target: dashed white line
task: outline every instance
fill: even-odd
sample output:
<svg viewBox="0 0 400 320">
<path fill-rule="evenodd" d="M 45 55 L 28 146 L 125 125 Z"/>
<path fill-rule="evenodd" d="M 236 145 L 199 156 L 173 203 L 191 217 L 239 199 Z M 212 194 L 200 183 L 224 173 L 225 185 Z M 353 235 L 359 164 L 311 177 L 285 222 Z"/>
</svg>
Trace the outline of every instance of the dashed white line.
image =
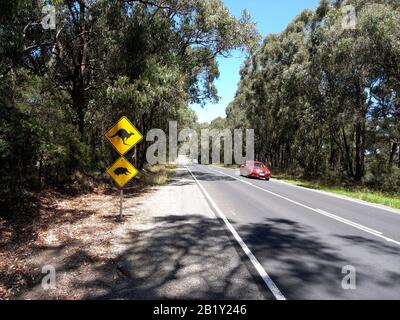
<svg viewBox="0 0 400 320">
<path fill-rule="evenodd" d="M 251 251 L 247 246 L 231 224 L 224 214 L 219 208 L 215 202 L 197 179 L 190 169 L 187 166 L 186 168 L 192 176 L 214 210 L 224 222 L 227 227 L 232 234 L 255 268 L 269 289 L 277 300 L 287 300 L 284 296 L 257 259 Z"/>
<path fill-rule="evenodd" d="M 249 185 L 262 191 L 268 193 L 285 200 L 312 211 L 323 215 L 341 222 L 358 229 L 368 233 L 392 243 L 396 244 L 400 246 L 400 242 L 392 239 L 385 236 L 380 232 L 367 227 L 361 225 L 351 221 L 337 216 L 319 209 L 316 209 L 303 204 L 283 196 L 255 185 L 247 181 L 245 181 L 236 177 L 214 169 L 209 169 L 218 173 L 232 178 Z"/>
</svg>

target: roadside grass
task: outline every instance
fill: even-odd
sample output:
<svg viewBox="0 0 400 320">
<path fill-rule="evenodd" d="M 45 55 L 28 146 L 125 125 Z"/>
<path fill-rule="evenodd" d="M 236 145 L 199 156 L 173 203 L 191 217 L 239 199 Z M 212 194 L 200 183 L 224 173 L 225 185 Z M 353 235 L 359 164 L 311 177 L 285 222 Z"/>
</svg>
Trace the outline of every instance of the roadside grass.
<svg viewBox="0 0 400 320">
<path fill-rule="evenodd" d="M 147 165 L 139 178 L 145 185 L 156 186 L 161 186 L 167 184 L 169 181 L 174 169 L 178 166 L 171 164 L 168 164 L 164 165 Z"/>
<path fill-rule="evenodd" d="M 174 170 L 178 167 L 177 166 L 176 164 L 166 164 L 165 167 L 166 169 L 170 170 Z"/>
<path fill-rule="evenodd" d="M 328 183 L 316 180 L 315 181 L 296 178 L 291 177 L 283 174 L 277 174 L 272 176 L 274 178 L 290 184 L 307 188 L 329 192 L 372 203 L 377 204 L 385 205 L 393 208 L 400 209 L 400 195 L 391 194 L 369 189 L 365 187 L 349 186 L 345 186 L 329 185 Z"/>
<path fill-rule="evenodd" d="M 273 172 L 272 178 L 294 185 L 316 190 L 319 190 L 329 192 L 372 203 L 379 204 L 398 209 L 400 209 L 400 195 L 382 192 L 365 187 L 353 186 L 345 186 L 337 185 L 333 182 L 317 180 L 309 180 L 279 172 Z M 221 167 L 235 169 L 239 168 L 239 165 L 211 164 L 209 166 Z"/>
</svg>

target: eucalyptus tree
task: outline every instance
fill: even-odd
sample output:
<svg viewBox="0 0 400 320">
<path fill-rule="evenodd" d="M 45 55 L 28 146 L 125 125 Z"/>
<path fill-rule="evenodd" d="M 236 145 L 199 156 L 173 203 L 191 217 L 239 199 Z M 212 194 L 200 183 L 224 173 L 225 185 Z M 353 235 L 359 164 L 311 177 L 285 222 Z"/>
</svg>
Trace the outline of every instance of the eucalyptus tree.
<svg viewBox="0 0 400 320">
<path fill-rule="evenodd" d="M 125 80 L 126 88 L 131 96 L 125 104 L 127 113 L 136 114 L 142 130 L 146 132 L 158 117 L 167 118 L 171 113 L 178 114 L 172 110 L 187 105 L 188 102 L 203 102 L 207 99 L 216 100 L 218 96 L 213 82 L 219 75 L 216 59 L 218 55 L 228 55 L 231 50 L 239 48 L 245 50 L 251 48 L 258 40 L 254 25 L 246 12 L 240 20 L 232 16 L 220 0 L 156 1 L 117 1 L 91 0 L 61 1 L 52 1 L 57 13 L 55 30 L 43 30 L 40 24 L 40 6 L 36 6 L 23 29 L 25 42 L 24 63 L 33 73 L 50 76 L 54 84 L 69 95 L 69 111 L 72 123 L 78 127 L 82 142 L 93 141 L 99 136 L 100 128 L 93 134 L 85 130 L 87 125 L 95 126 L 104 113 L 99 110 L 109 98 L 114 101 L 113 92 L 118 92 Z M 129 112 L 128 102 L 132 103 L 135 109 Z"/>
<path fill-rule="evenodd" d="M 315 11 L 306 10 L 296 17 L 282 33 L 267 36 L 262 44 L 245 64 L 236 97 L 227 109 L 228 121 L 234 122 L 234 115 L 244 111 L 247 121 L 256 131 L 256 152 L 262 158 L 272 162 L 273 166 L 315 176 L 330 176 L 336 180 L 341 177 L 360 183 L 364 178 L 379 186 L 385 187 L 387 180 L 387 190 L 398 188 L 395 181 L 399 174 L 396 161 L 400 161 L 399 138 L 399 33 L 399 2 L 389 0 L 357 0 L 335 1 L 322 0 Z M 357 14 L 355 29 L 344 28 L 343 8 L 348 5 L 354 6 Z"/>
<path fill-rule="evenodd" d="M 24 169 L 28 170 L 25 180 L 18 180 L 22 189 L 30 191 L 33 184 L 24 182 L 31 181 L 61 184 L 67 178 L 72 180 L 76 171 L 91 173 L 97 169 L 103 170 L 112 157 L 110 149 L 105 147 L 102 135 L 110 124 L 123 114 L 129 116 L 144 134 L 152 127 L 168 129 L 168 120 L 180 120 L 182 126 L 195 123 L 195 116 L 188 107 L 190 103 L 204 103 L 207 99 L 216 101 L 218 97 L 214 82 L 219 75 L 217 56 L 227 56 L 231 50 L 240 49 L 250 52 L 259 40 L 255 27 L 247 13 L 238 19 L 229 13 L 221 0 L 151 0 L 123 0 L 119 1 L 97 0 L 49 0 L 43 1 L 17 0 L 0 2 L 0 100 L 1 104 L 0 139 L 2 177 L 0 189 L 10 194 L 9 182 L 14 180 L 12 175 L 20 177 Z M 52 4 L 56 9 L 55 26 L 43 27 L 43 6 Z M 142 143 L 138 150 L 138 157 L 143 159 L 146 145 Z M 20 148 L 30 140 L 29 147 Z"/>
</svg>

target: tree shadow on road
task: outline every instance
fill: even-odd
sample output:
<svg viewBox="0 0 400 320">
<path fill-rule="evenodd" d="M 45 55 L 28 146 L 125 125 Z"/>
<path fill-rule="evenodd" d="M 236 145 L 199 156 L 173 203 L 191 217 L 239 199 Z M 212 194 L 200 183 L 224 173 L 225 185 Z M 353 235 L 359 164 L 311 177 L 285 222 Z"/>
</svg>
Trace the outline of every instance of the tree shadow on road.
<svg viewBox="0 0 400 320">
<path fill-rule="evenodd" d="M 339 298 L 342 293 L 341 283 L 343 276 L 341 273 L 342 267 L 346 264 L 339 254 L 338 250 L 322 242 L 314 235 L 315 231 L 311 228 L 289 220 L 283 219 L 267 219 L 262 223 L 252 224 L 243 226 L 238 229 L 244 241 L 252 250 L 256 257 L 260 257 L 261 263 L 273 270 L 278 270 L 273 273 L 274 279 L 281 286 L 284 293 L 291 299 L 302 299 L 307 298 L 308 293 L 306 288 L 310 288 L 323 284 L 319 291 L 324 291 Z"/>
<path fill-rule="evenodd" d="M 249 270 L 235 250 L 220 223 L 217 219 L 206 218 L 202 215 L 171 215 L 163 217 L 156 218 L 154 227 L 141 233 L 133 232 L 119 244 L 126 247 L 114 261 L 115 268 L 119 274 L 119 280 L 110 279 L 106 274 L 109 270 L 109 265 L 96 271 L 103 275 L 91 283 L 81 283 L 92 292 L 85 298 L 94 299 L 259 299 L 272 298 L 265 290 L 257 277 Z"/>
<path fill-rule="evenodd" d="M 369 237 L 357 236 L 352 236 L 336 235 L 337 237 L 342 239 L 346 241 L 349 245 L 362 246 L 362 247 L 367 249 L 371 252 L 374 253 L 378 252 L 382 253 L 383 252 L 390 255 L 398 255 L 400 252 L 398 248 L 392 245 L 389 245 L 389 242 L 379 241 L 374 240 L 367 238 Z"/>
<path fill-rule="evenodd" d="M 219 219 L 209 218 L 202 214 L 186 215 L 180 212 L 155 218 L 150 225 L 146 223 L 138 228 L 134 228 L 116 241 L 112 249 L 118 252 L 112 260 L 92 265 L 90 275 L 81 275 L 73 279 L 72 287 L 85 292 L 81 299 L 133 299 L 137 300 L 154 299 L 275 299 L 272 295 L 248 259 Z M 343 278 L 342 267 L 350 263 L 341 256 L 341 250 L 332 244 L 321 242 L 316 229 L 285 219 L 267 219 L 260 223 L 243 225 L 231 221 L 237 231 L 283 293 L 289 299 L 347 299 L 362 298 L 357 291 L 345 291 L 341 286 Z M 378 279 L 372 278 L 360 268 L 357 272 L 357 285 L 361 286 L 364 281 L 370 284 L 386 286 L 388 280 L 397 278 L 399 274 L 384 274 Z M 80 267 L 75 255 L 63 259 L 75 268 Z M 71 272 L 69 267 L 62 267 L 57 271 L 61 274 Z M 79 256 L 90 262 L 82 246 Z"/>
<path fill-rule="evenodd" d="M 88 295 L 88 298 L 115 299 L 244 299 L 256 296 L 255 291 L 260 290 L 268 300 L 273 297 L 248 259 L 224 227 L 220 220 L 206 218 L 200 215 L 170 215 L 157 218 L 155 227 L 124 239 L 123 245 L 127 248 L 116 258 L 116 268 L 124 275 L 122 281 L 118 283 L 104 281 L 106 277 L 100 277 L 93 282 L 84 284 L 90 288 L 103 288 L 102 294 Z M 284 219 L 267 219 L 262 223 L 243 225 L 233 223 L 240 235 L 268 272 L 288 299 L 323 299 L 327 297 L 341 299 L 354 298 L 351 292 L 342 289 L 342 267 L 349 263 L 340 256 L 340 249 L 320 241 L 312 228 Z M 360 285 L 364 275 L 360 270 L 358 276 Z"/>
<path fill-rule="evenodd" d="M 386 279 L 394 279 L 391 271 L 385 272 L 381 271 L 379 276 L 375 274 L 371 278 L 371 266 L 359 264 L 358 256 L 348 258 L 343 255 L 342 247 L 338 246 L 342 239 L 352 241 L 348 244 L 358 246 L 363 243 L 362 249 L 367 245 L 368 250 L 376 254 L 384 252 L 395 257 L 399 252 L 384 244 L 374 241 L 368 241 L 359 237 L 346 237 L 333 235 L 340 241 L 336 243 L 322 242 L 316 229 L 296 222 L 284 219 L 267 219 L 261 224 L 253 224 L 237 227 L 244 241 L 250 248 L 256 257 L 260 257 L 261 262 L 268 270 L 272 270 L 273 280 L 277 282 L 288 299 L 356 299 L 369 298 L 374 295 L 365 288 L 372 287 L 376 288 L 381 286 L 386 295 L 390 296 L 390 289 L 393 285 L 384 287 L 383 283 L 387 283 Z M 342 268 L 348 265 L 356 266 L 357 278 L 357 290 L 343 290 L 342 283 L 345 274 L 342 273 Z M 377 300 L 382 296 L 376 296 Z"/>
</svg>

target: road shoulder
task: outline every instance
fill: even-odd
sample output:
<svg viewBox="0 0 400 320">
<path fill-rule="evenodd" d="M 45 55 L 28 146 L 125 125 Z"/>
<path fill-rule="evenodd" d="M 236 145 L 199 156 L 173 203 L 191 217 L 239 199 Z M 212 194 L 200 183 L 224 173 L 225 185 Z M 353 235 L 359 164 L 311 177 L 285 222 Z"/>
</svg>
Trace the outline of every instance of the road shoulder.
<svg viewBox="0 0 400 320">
<path fill-rule="evenodd" d="M 98 208 L 102 202 L 105 210 L 101 210 L 82 220 L 76 225 L 83 235 L 68 242 L 46 235 L 51 242 L 44 246 L 37 247 L 34 252 L 34 264 L 28 268 L 28 273 L 35 273 L 35 281 L 23 290 L 15 299 L 196 299 L 272 299 L 262 282 L 230 238 L 222 223 L 215 215 L 198 187 L 186 169 L 179 167 L 168 185 L 154 188 L 146 194 L 135 193 L 126 195 L 124 202 L 124 220 L 121 224 L 115 222 L 118 205 L 117 196 L 103 195 L 96 195 L 97 203 L 83 202 L 83 198 L 74 200 L 85 205 L 85 210 L 89 210 L 92 206 Z M 43 290 L 41 280 L 44 276 L 40 271 L 45 264 L 54 266 L 56 273 L 56 288 L 52 290 Z M 97 226 L 101 221 L 105 226 L 101 232 L 96 232 Z M 56 206 L 71 207 L 70 202 L 62 203 Z M 100 246 L 101 252 L 97 255 L 92 254 L 94 249 L 97 253 Z M 97 243 L 100 238 L 106 243 Z"/>
<path fill-rule="evenodd" d="M 117 237 L 113 243 L 113 250 L 120 253 L 116 259 L 119 269 L 125 273 L 126 279 L 107 293 L 96 297 L 100 298 L 125 299 L 263 299 L 270 297 L 260 285 L 256 276 L 249 271 L 246 263 L 236 250 L 219 220 L 213 213 L 198 187 L 186 169 L 178 168 L 174 177 L 169 185 L 162 187 L 147 200 L 145 212 L 146 219 L 144 223 L 132 225 Z"/>
</svg>

